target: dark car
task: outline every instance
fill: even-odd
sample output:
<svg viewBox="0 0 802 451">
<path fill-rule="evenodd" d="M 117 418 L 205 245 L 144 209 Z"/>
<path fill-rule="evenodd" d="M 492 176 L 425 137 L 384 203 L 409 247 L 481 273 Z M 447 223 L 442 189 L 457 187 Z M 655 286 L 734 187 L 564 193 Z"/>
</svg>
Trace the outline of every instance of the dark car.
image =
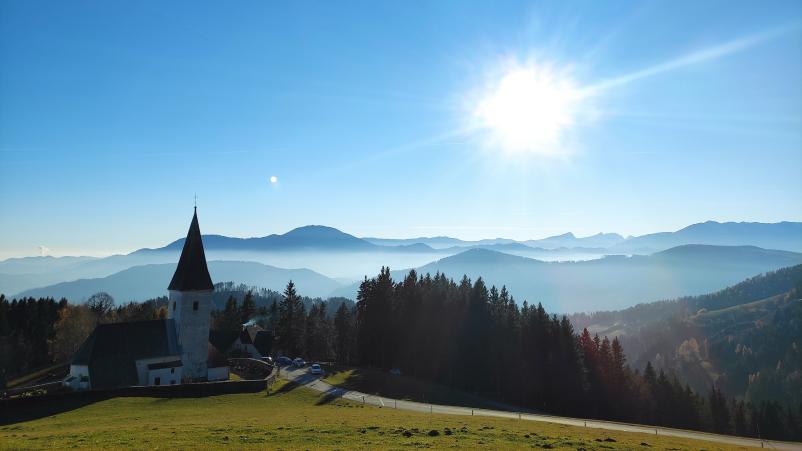
<svg viewBox="0 0 802 451">
<path fill-rule="evenodd" d="M 292 365 L 292 361 L 289 357 L 283 356 L 281 356 L 276 359 L 277 364 L 281 366 L 287 366 Z"/>
</svg>

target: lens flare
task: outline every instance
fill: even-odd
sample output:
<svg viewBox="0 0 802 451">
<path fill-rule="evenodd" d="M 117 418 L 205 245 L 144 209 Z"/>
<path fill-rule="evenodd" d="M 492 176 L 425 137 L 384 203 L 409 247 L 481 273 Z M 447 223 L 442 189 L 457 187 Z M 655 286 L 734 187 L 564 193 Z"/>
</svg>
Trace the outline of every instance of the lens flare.
<svg viewBox="0 0 802 451">
<path fill-rule="evenodd" d="M 497 82 L 492 84 L 485 96 L 478 104 L 474 112 L 481 128 L 490 132 L 493 144 L 511 152 L 555 153 L 560 151 L 561 139 L 567 130 L 575 124 L 578 111 L 583 97 L 582 92 L 570 78 L 553 71 L 549 67 L 531 64 L 526 66 L 516 66 L 509 69 Z"/>
</svg>

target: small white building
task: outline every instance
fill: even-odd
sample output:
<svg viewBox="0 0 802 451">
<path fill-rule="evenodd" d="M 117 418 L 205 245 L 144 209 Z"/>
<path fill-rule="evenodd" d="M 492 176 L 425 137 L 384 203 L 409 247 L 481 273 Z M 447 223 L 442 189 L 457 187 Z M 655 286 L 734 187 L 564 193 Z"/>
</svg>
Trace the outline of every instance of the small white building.
<svg viewBox="0 0 802 451">
<path fill-rule="evenodd" d="M 70 366 L 70 377 L 64 382 L 75 389 L 106 388 L 139 385 L 172 385 L 181 383 L 183 366 L 176 336 L 173 320 L 153 320 L 105 324 L 98 325 L 76 354 Z"/>
</svg>

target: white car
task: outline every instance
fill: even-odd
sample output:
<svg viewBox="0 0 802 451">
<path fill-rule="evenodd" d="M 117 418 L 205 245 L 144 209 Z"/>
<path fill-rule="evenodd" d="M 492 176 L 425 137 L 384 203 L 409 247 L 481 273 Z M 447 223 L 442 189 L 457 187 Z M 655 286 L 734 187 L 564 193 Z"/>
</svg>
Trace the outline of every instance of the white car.
<svg viewBox="0 0 802 451">
<path fill-rule="evenodd" d="M 310 370 L 309 370 L 311 374 L 322 374 L 323 371 L 322 370 L 321 366 L 318 364 L 316 363 L 311 365 Z"/>
</svg>

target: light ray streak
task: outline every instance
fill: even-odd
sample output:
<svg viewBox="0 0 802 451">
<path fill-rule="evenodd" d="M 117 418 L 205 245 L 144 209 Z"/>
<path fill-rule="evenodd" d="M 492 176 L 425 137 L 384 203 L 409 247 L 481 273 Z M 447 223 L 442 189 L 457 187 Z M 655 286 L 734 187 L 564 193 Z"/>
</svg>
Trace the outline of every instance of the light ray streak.
<svg viewBox="0 0 802 451">
<path fill-rule="evenodd" d="M 743 51 L 776 38 L 780 36 L 800 28 L 800 24 L 796 23 L 792 25 L 781 27 L 750 35 L 692 52 L 669 61 L 627 74 L 600 82 L 585 89 L 590 96 L 605 90 L 628 84 L 634 81 L 664 73 L 681 68 L 714 60 Z"/>
</svg>

